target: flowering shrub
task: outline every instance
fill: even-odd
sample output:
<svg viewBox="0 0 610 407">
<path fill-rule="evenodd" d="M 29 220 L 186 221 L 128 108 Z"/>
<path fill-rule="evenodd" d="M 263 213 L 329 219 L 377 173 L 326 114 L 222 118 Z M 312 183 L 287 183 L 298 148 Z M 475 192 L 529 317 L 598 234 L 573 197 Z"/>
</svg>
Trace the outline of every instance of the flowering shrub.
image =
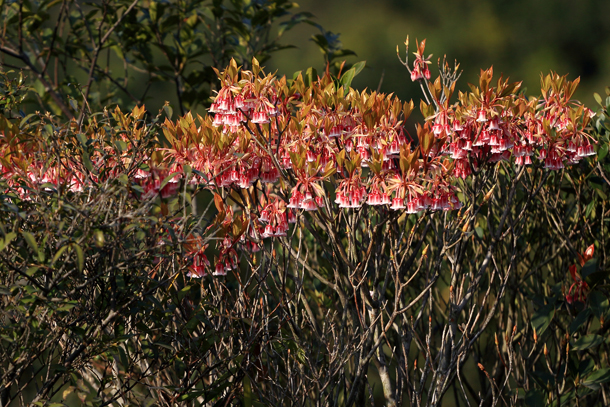
<svg viewBox="0 0 610 407">
<path fill-rule="evenodd" d="M 597 114 L 572 98 L 578 83 L 553 73 L 542 77 L 541 97 L 520 94 L 520 84 L 493 78 L 493 69 L 484 70 L 469 92 L 454 91 L 460 72 L 443 61 L 433 81 L 424 41 L 418 43 L 413 64 L 401 60 L 424 93 L 418 107 L 424 118 L 411 135 L 406 124 L 417 105 L 390 95 L 352 89 L 351 82 L 363 65 L 318 76 L 312 69 L 290 80 L 265 73 L 254 58 L 251 70 L 241 69 L 234 60 L 218 76 L 221 85 L 206 117 L 148 118 L 142 106 L 126 114 L 117 108 L 81 125 L 75 120 L 64 125 L 49 115 L 2 121 L 3 224 L 1 289 L 6 307 L 2 328 L 4 405 L 19 394 L 16 383 L 27 380 L 38 388 L 35 403 L 76 397 L 89 404 L 175 404 L 360 405 L 382 399 L 386 405 L 438 405 L 452 397 L 455 404 L 506 405 L 578 402 L 605 405 L 610 374 L 606 338 L 608 303 L 606 260 L 608 171 L 608 99 Z M 32 344 L 26 321 L 35 314 L 40 337 L 63 338 Z M 580 274 L 571 259 L 580 258 Z M 39 380 L 39 364 L 47 377 Z"/>
<path fill-rule="evenodd" d="M 545 169 L 558 170 L 595 154 L 590 135 L 585 132 L 593 112 L 571 98 L 578 83 L 554 74 L 543 78 L 543 99 L 531 100 L 517 93 L 520 84 L 500 79 L 495 87 L 491 86 L 493 69 L 481 72 L 479 87 L 468 94 L 460 92 L 457 105 L 450 104 L 456 74 L 445 65 L 435 83 L 426 82 L 429 75 L 412 75 L 413 80 L 425 81 L 425 95 L 430 104 L 421 101 L 421 109 L 426 118 L 425 124 L 417 126 L 417 139 L 406 134 L 403 124 L 413 112 L 414 102 L 403 103 L 391 95 L 363 92 L 344 87 L 341 78 L 335 79 L 328 73 L 308 86 L 301 75 L 289 84 L 271 75 L 262 75 L 257 62 L 253 61 L 254 71 L 240 71 L 234 62 L 218 76 L 223 85 L 210 109 L 214 116 L 200 122 L 200 127 L 195 128 L 192 119 L 186 116 L 183 123 L 166 123 L 165 135 L 172 147 L 165 150 L 166 166 L 179 173 L 185 164 L 198 171 L 201 176 L 191 181 L 212 189 L 221 188 L 243 196 L 227 198 L 237 203 L 250 204 L 243 215 L 252 223 L 248 233 L 255 243 L 264 238 L 286 236 L 288 224 L 296 221 L 295 210 L 316 211 L 336 202 L 338 208 L 389 205 L 389 209 L 410 214 L 461 209 L 462 203 L 458 198 L 456 180 L 491 169 L 500 161 L 513 162 L 519 167 L 532 165 L 532 156 Z M 418 48 L 412 73 L 425 69 L 424 40 Z M 342 77 L 352 77 L 352 71 Z"/>
</svg>

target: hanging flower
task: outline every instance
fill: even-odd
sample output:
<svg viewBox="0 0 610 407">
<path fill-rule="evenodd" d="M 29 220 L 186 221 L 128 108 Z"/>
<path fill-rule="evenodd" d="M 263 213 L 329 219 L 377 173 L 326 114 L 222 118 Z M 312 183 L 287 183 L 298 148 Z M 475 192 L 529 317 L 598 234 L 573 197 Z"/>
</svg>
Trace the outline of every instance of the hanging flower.
<svg viewBox="0 0 610 407">
<path fill-rule="evenodd" d="M 577 265 L 571 265 L 569 271 L 573 282 L 568 291 L 565 297 L 568 304 L 571 304 L 576 301 L 581 302 L 585 302 L 589 291 L 589 285 L 585 282 L 577 271 Z M 582 255 L 577 253 L 581 267 L 585 265 L 593 256 L 594 252 L 594 246 L 592 243 L 585 251 Z"/>
</svg>

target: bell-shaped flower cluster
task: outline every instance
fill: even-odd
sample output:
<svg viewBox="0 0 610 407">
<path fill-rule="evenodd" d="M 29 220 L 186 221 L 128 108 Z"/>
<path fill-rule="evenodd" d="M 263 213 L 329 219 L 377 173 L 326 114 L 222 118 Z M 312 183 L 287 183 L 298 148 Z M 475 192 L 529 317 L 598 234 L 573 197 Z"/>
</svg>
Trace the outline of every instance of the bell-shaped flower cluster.
<svg viewBox="0 0 610 407">
<path fill-rule="evenodd" d="M 550 170 L 560 169 L 594 153 L 591 139 L 584 131 L 592 113 L 571 99 L 576 84 L 555 75 L 545 78 L 542 100 L 527 99 L 516 92 L 520 86 L 501 79 L 492 87 L 493 70 L 482 71 L 479 86 L 468 93 L 459 93 L 457 103 L 450 104 L 452 89 L 443 97 L 442 81 L 426 82 L 433 103 L 420 105 L 427 122 L 417 126 L 416 138 L 410 135 L 403 126 L 414 108 L 413 102 L 404 103 L 394 96 L 339 87 L 329 73 L 308 84 L 301 75 L 293 81 L 262 74 L 255 62 L 253 72 L 241 70 L 233 63 L 219 75 L 222 86 L 210 110 L 214 116 L 199 120 L 199 126 L 189 115 L 176 123 L 166 122 L 166 137 L 174 147 L 166 151 L 165 157 L 175 164 L 191 166 L 200 177 L 199 182 L 212 189 L 245 190 L 256 200 L 266 202 L 265 196 L 272 192 L 274 200 L 253 212 L 249 222 L 249 232 L 241 236 L 242 245 L 252 251 L 258 250 L 258 245 L 246 241 L 286 236 L 290 217 L 301 211 L 356 209 L 368 204 L 383 210 L 404 211 L 410 214 L 426 211 L 456 210 L 462 207 L 456 192 L 456 179 L 466 179 L 473 173 L 501 162 L 512 162 L 517 166 L 538 164 Z M 428 69 L 422 41 L 412 71 L 422 75 Z"/>
<path fill-rule="evenodd" d="M 481 72 L 479 84 L 466 93 L 459 92 L 456 102 L 450 102 L 453 91 L 440 77 L 429 82 L 428 58 L 424 58 L 424 41 L 419 44 L 412 72 L 423 76 L 422 86 L 429 102 L 419 104 L 426 121 L 411 135 L 404 125 L 414 108 L 414 102 L 401 102 L 396 96 L 344 88 L 328 72 L 320 78 L 306 79 L 301 75 L 292 81 L 263 73 L 254 59 L 252 71 L 241 70 L 234 61 L 219 76 L 221 86 L 207 116 L 194 118 L 190 113 L 174 122 L 166 120 L 162 127 L 168 145 L 149 152 L 147 157 L 134 157 L 131 139 L 137 139 L 143 108 L 136 108 L 129 116 L 115 111 L 115 119 L 128 129 L 119 144 L 100 146 L 88 158 L 93 170 L 86 171 L 38 154 L 27 153 L 28 144 L 12 140 L 19 131 L 5 124 L 1 126 L 3 159 L 0 170 L 7 178 L 14 179 L 14 173 L 32 184 L 66 187 L 73 192 L 83 191 L 89 181 L 96 182 L 125 172 L 141 187 L 143 199 L 169 198 L 178 192 L 182 181 L 218 192 L 225 190 L 223 203 L 217 202 L 223 239 L 218 240 L 214 274 L 222 275 L 238 266 L 238 246 L 252 252 L 261 249 L 261 240 L 284 237 L 300 212 L 354 210 L 369 205 L 379 211 L 402 211 L 411 214 L 427 211 L 457 210 L 462 206 L 457 196 L 458 181 L 503 162 L 517 166 L 538 165 L 549 170 L 558 170 L 594 154 L 593 141 L 585 130 L 593 113 L 572 99 L 577 84 L 555 74 L 543 78 L 541 99 L 528 99 L 518 93 L 519 83 L 509 83 L 501 78 L 492 87 L 493 69 Z M 192 276 L 202 276 L 208 261 L 199 248 L 194 248 Z M 235 221 L 232 206 L 244 212 L 238 234 L 229 226 Z"/>
<path fill-rule="evenodd" d="M 160 188 L 164 175 L 170 173 L 165 169 L 153 170 L 146 164 L 147 170 L 140 169 L 139 165 L 150 160 L 142 149 L 134 148 L 134 140 L 141 139 L 146 130 L 142 120 L 146 110 L 142 105 L 125 114 L 118 107 L 110 114 L 117 124 L 113 129 L 94 120 L 78 132 L 74 122 L 62 127 L 50 116 L 39 116 L 38 119 L 20 126 L 0 116 L 0 174 L 12 190 L 17 193 L 20 199 L 28 200 L 32 198 L 31 190 L 55 191 L 79 193 L 104 182 L 115 179 L 121 175 L 129 175 L 142 186 L 144 192 L 142 196 L 149 197 L 159 193 L 168 197 L 176 192 L 171 184 Z"/>
<path fill-rule="evenodd" d="M 265 206 L 260 212 L 258 219 L 264 226 L 262 227 L 261 238 L 273 237 L 280 237 L 285 236 L 289 228 L 289 223 L 295 223 L 296 220 L 293 211 L 287 208 L 284 202 L 276 197 L 273 202 Z"/>
<path fill-rule="evenodd" d="M 558 170 L 578 162 L 585 157 L 595 154 L 590 136 L 584 131 L 592 116 L 592 112 L 570 98 L 578 82 L 570 82 L 554 73 L 543 79 L 543 98 L 529 100 L 516 92 L 521 84 L 499 80 L 496 87 L 489 86 L 493 76 L 493 69 L 481 72 L 480 87 L 468 94 L 460 93 L 457 105 L 438 102 L 439 112 L 429 117 L 435 138 L 445 140 L 443 148 L 454 162 L 453 176 L 465 179 L 484 164 L 512 160 L 516 166 L 532 165 L 536 160 L 549 170 Z"/>
</svg>

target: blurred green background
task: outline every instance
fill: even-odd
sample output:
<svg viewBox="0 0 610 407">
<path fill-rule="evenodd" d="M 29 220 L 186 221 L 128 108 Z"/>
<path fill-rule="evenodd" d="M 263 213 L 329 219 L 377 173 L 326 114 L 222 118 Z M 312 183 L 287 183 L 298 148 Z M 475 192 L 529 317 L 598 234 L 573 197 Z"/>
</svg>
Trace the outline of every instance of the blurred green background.
<svg viewBox="0 0 610 407">
<path fill-rule="evenodd" d="M 529 95 L 540 95 L 540 73 L 547 74 L 552 70 L 562 75 L 569 74 L 569 79 L 581 78 L 581 85 L 575 96 L 590 107 L 594 108 L 593 92 L 603 93 L 604 87 L 610 85 L 610 1 L 592 0 L 578 1 L 556 0 L 460 0 L 456 1 L 440 0 L 419 1 L 379 0 L 374 2 L 359 0 L 299 0 L 300 10 L 312 12 L 325 29 L 340 34 L 343 47 L 357 52 L 357 57 L 348 57 L 349 62 L 367 60 L 367 67 L 353 82 L 353 87 L 377 89 L 382 79 L 380 90 L 384 92 L 394 92 L 403 99 L 419 99 L 419 90 L 411 83 L 406 70 L 396 58 L 396 45 L 400 45 L 401 54 L 404 58 L 404 41 L 408 34 L 411 42 L 410 50 L 414 51 L 415 39 L 427 39 L 426 54 L 434 54 L 432 67 L 436 69 L 438 57 L 446 56 L 451 65 L 456 59 L 464 72 L 456 88 L 466 90 L 468 82 L 475 83 L 480 70 L 493 66 L 497 74 L 503 73 L 514 81 L 523 81 Z M 290 77 L 296 71 L 311 66 L 321 70 L 324 66 L 320 51 L 310 39 L 316 28 L 302 24 L 285 34 L 282 43 L 296 45 L 299 49 L 290 49 L 275 54 L 266 66 Z"/>
<path fill-rule="evenodd" d="M 610 85 L 610 0 L 569 1 L 565 0 L 432 0 L 416 2 L 393 0 L 297 0 L 300 7 L 295 10 L 289 0 L 140 0 L 135 11 L 128 16 L 105 44 L 97 62 L 95 80 L 88 97 L 93 110 L 115 104 L 128 110 L 138 102 L 144 102 L 150 111 L 157 112 L 167 100 L 177 114 L 182 114 L 190 109 L 203 114 L 218 84 L 212 65 L 222 70 L 232 56 L 246 66 L 252 55 L 257 55 L 268 70 L 292 77 L 294 72 L 314 66 L 320 74 L 325 67 L 324 57 L 311 37 L 321 34 L 319 26 L 339 35 L 344 48 L 354 51 L 357 55 L 347 57 L 348 64 L 366 60 L 367 66 L 352 82 L 352 86 L 395 93 L 403 100 L 419 100 L 421 93 L 418 85 L 411 82 L 408 72 L 395 55 L 397 44 L 404 59 L 404 38 L 410 37 L 413 52 L 416 39 L 427 39 L 426 55 L 433 54 L 432 73 L 437 72 L 437 60 L 445 54 L 450 65 L 457 61 L 464 72 L 457 84 L 459 90 L 468 90 L 467 83 L 476 83 L 479 71 L 493 65 L 497 78 L 501 72 L 515 81 L 523 81 L 528 95 L 539 96 L 539 74 L 547 74 L 552 70 L 571 79 L 582 78 L 575 97 L 595 109 L 594 92 L 604 94 L 604 88 Z M 25 53 L 16 57 L 14 52 L 0 52 L 0 69 L 20 70 L 34 64 L 63 98 L 64 108 L 60 110 L 36 75 L 26 69 L 25 74 L 35 90 L 20 107 L 26 113 L 49 110 L 70 115 L 70 104 L 77 103 L 74 112 L 80 112 L 82 92 L 88 81 L 93 42 L 99 42 L 97 35 L 90 38 L 92 26 L 105 32 L 110 26 L 109 21 L 102 25 L 103 4 L 111 7 L 113 16 L 121 15 L 132 1 L 110 0 L 106 3 L 70 1 L 69 19 L 64 13 L 61 34 L 54 48 L 52 39 L 62 2 L 42 0 L 35 2 L 2 2 L 0 46 L 17 49 L 21 36 L 19 29 L 19 10 L 25 5 Z M 298 24 L 276 41 L 277 29 L 290 22 L 306 20 L 293 15 L 299 11 L 314 13 L 313 24 Z M 47 60 L 48 48 L 53 49 L 53 59 Z M 293 45 L 297 48 L 281 49 L 280 45 Z M 81 5 L 88 14 L 83 20 Z M 179 104 L 178 88 L 183 102 Z"/>
</svg>

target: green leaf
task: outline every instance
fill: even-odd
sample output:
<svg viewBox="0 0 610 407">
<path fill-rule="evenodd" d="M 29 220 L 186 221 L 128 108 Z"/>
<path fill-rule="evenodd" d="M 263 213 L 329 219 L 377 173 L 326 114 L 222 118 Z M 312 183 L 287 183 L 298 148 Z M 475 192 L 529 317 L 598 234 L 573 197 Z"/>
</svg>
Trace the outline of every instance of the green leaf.
<svg viewBox="0 0 610 407">
<path fill-rule="evenodd" d="M 98 229 L 95 229 L 93 233 L 94 243 L 95 241 L 96 246 L 101 247 L 103 247 L 105 244 L 105 237 L 104 232 Z"/>
<path fill-rule="evenodd" d="M 579 375 L 582 378 L 590 374 L 594 370 L 595 366 L 595 362 L 591 358 L 587 358 L 581 361 L 576 358 L 570 358 L 570 363 L 577 362 L 574 366 L 573 371 L 574 373 Z"/>
<path fill-rule="evenodd" d="M 4 249 L 5 247 L 9 245 L 12 240 L 16 237 L 16 233 L 14 232 L 10 232 L 5 235 L 4 239 L 0 239 L 0 251 Z"/>
<path fill-rule="evenodd" d="M 76 301 L 72 301 L 65 303 L 56 309 L 58 310 L 56 311 L 68 311 L 76 307 L 77 303 Z"/>
<path fill-rule="evenodd" d="M 609 144 L 603 144 L 598 150 L 597 154 L 598 156 L 598 160 L 602 160 L 607 156 L 609 147 Z"/>
<path fill-rule="evenodd" d="M 476 228 L 475 226 L 475 231 L 479 237 L 480 238 L 482 239 L 484 236 L 484 232 L 482 228 L 478 226 Z"/>
<path fill-rule="evenodd" d="M 129 180 L 126 174 L 120 174 L 117 178 L 124 186 L 125 184 L 125 186 L 129 184 Z"/>
<path fill-rule="evenodd" d="M 306 86 L 309 87 L 313 82 L 317 81 L 318 77 L 317 70 L 311 67 L 306 70 L 306 72 L 304 78 Z"/>
<path fill-rule="evenodd" d="M 589 308 L 585 308 L 580 312 L 570 325 L 570 332 L 573 333 L 577 331 L 584 323 L 586 323 L 589 318 L 591 314 L 591 309 Z"/>
<path fill-rule="evenodd" d="M 20 122 L 19 127 L 22 128 L 23 128 L 26 123 L 28 122 L 31 117 L 35 116 L 35 114 L 33 113 L 24 117 Z"/>
<path fill-rule="evenodd" d="M 599 105 L 600 103 L 600 106 L 605 107 L 602 103 L 602 99 L 600 95 L 597 93 L 595 93 L 593 94 L 594 98 Z"/>
<path fill-rule="evenodd" d="M 553 400 L 553 402 L 548 406 L 551 407 L 562 406 L 566 405 L 570 405 L 569 402 L 574 400 L 575 399 L 575 395 L 576 393 L 574 389 L 571 390 L 561 395 L 559 400 Z"/>
<path fill-rule="evenodd" d="M 546 388 L 550 385 L 554 384 L 555 380 L 554 376 L 549 372 L 545 370 L 537 370 L 530 373 L 531 377 L 540 388 Z"/>
<path fill-rule="evenodd" d="M 186 394 L 181 395 L 178 399 L 180 401 L 187 401 L 195 399 L 200 397 L 206 394 L 207 390 L 196 390 L 198 391 L 193 391 Z"/>
<path fill-rule="evenodd" d="M 180 174 L 177 172 L 168 176 L 164 179 L 160 185 L 159 190 L 161 190 L 175 177 Z"/>
<path fill-rule="evenodd" d="M 170 121 L 173 115 L 173 109 L 168 105 L 164 105 L 163 108 L 164 112 L 167 117 Z"/>
<path fill-rule="evenodd" d="M 533 389 L 533 390 L 528 391 L 525 396 L 525 404 L 526 406 L 537 407 L 544 406 L 545 404 L 545 400 L 544 395 L 542 391 L 537 389 Z"/>
<path fill-rule="evenodd" d="M 603 338 L 599 335 L 593 334 L 589 334 L 591 335 L 586 335 L 582 337 L 577 340 L 571 345 L 571 349 L 577 351 L 584 350 L 595 347 L 599 345 L 603 342 Z"/>
<path fill-rule="evenodd" d="M 582 277 L 585 278 L 596 271 L 597 269 L 598 264 L 598 260 L 597 258 L 593 258 L 586 262 L 584 266 L 582 267 L 581 274 Z"/>
<path fill-rule="evenodd" d="M 366 61 L 361 61 L 354 64 L 351 69 L 354 69 L 355 71 L 355 75 L 358 75 L 364 68 L 366 64 Z"/>
<path fill-rule="evenodd" d="M 600 320 L 602 316 L 606 315 L 610 307 L 609 299 L 600 291 L 595 290 L 590 293 L 588 297 L 590 308 L 594 314 Z"/>
<path fill-rule="evenodd" d="M 193 317 L 184 325 L 184 329 L 189 332 L 192 332 L 196 330 L 198 326 L 202 325 L 198 318 L 194 317 Z"/>
<path fill-rule="evenodd" d="M 77 257 L 77 265 L 79 272 L 82 272 L 84 268 L 84 254 L 82 249 L 78 244 L 74 243 L 70 245 L 75 252 Z"/>
<path fill-rule="evenodd" d="M 122 346 L 118 345 L 117 348 L 119 355 L 120 360 L 124 367 L 126 371 L 128 370 L 129 366 L 128 360 L 125 351 Z"/>
<path fill-rule="evenodd" d="M 55 131 L 52 124 L 48 124 L 44 126 L 44 129 L 47 133 L 48 134 L 52 136 Z"/>
<path fill-rule="evenodd" d="M 10 343 L 14 343 L 14 339 L 13 339 L 6 335 L 0 335 L 0 339 L 1 338 Z"/>
<path fill-rule="evenodd" d="M 26 275 L 30 276 L 30 277 L 34 275 L 38 270 L 41 267 L 37 266 L 33 266 L 29 268 L 26 271 Z"/>
<path fill-rule="evenodd" d="M 57 261 L 66 250 L 69 247 L 67 246 L 62 246 L 56 253 L 53 258 L 51 264 L 52 266 Z"/>
<path fill-rule="evenodd" d="M 610 274 L 610 269 L 598 269 L 599 259 L 595 258 L 588 261 L 583 267 L 581 271 L 581 275 L 591 287 L 593 287 L 599 284 L 606 279 L 607 279 Z"/>
<path fill-rule="evenodd" d="M 350 87 L 354 77 L 361 72 L 365 65 L 367 61 L 362 61 L 355 64 L 341 76 L 340 81 L 341 86 L 346 90 Z"/>
<path fill-rule="evenodd" d="M 312 13 L 306 12 L 301 12 L 293 15 L 289 21 L 284 22 L 280 23 L 278 32 L 278 36 L 281 36 L 285 32 L 292 29 L 297 25 L 304 22 L 311 25 L 318 26 L 310 20 L 313 16 L 314 17 Z"/>
<path fill-rule="evenodd" d="M 36 92 L 37 93 L 41 96 L 44 96 L 45 92 L 45 88 L 41 81 L 40 80 L 36 80 L 34 83 L 34 88 Z"/>
<path fill-rule="evenodd" d="M 93 171 L 93 166 L 91 161 L 87 152 L 83 152 L 82 159 L 83 157 L 83 163 L 87 169 L 87 170 L 92 171 Z"/>
<path fill-rule="evenodd" d="M 21 233 L 25 240 L 28 245 L 34 253 L 38 254 L 38 246 L 36 242 L 35 237 L 30 233 L 25 231 L 21 231 Z"/>
<path fill-rule="evenodd" d="M 347 90 L 351 85 L 352 80 L 355 76 L 355 71 L 354 69 L 350 69 L 347 71 L 341 76 L 340 83 L 343 88 Z"/>
<path fill-rule="evenodd" d="M 591 216 L 592 212 L 593 214 L 595 213 L 593 210 L 595 207 L 596 202 L 595 201 L 591 201 L 587 206 L 585 212 L 585 217 L 588 219 L 590 219 L 594 217 L 595 216 Z"/>
<path fill-rule="evenodd" d="M 583 385 L 595 389 L 599 388 L 599 384 L 604 383 L 610 381 L 610 368 L 604 368 L 595 371 L 592 373 L 585 379 L 582 382 Z"/>
<path fill-rule="evenodd" d="M 192 168 L 192 172 L 203 179 L 206 182 L 204 183 L 208 183 L 209 181 L 207 175 L 200 171 L 193 169 Z"/>
<path fill-rule="evenodd" d="M 534 314 L 531 321 L 532 327 L 535 329 L 538 336 L 541 336 L 544 332 L 549 326 L 554 316 L 555 312 L 555 308 L 554 304 L 548 304 L 537 311 Z"/>
<path fill-rule="evenodd" d="M 121 153 L 127 150 L 127 144 L 122 140 L 116 140 L 115 143 L 115 145 L 118 151 Z"/>
<path fill-rule="evenodd" d="M 87 147 L 88 141 L 87 137 L 82 133 L 78 133 L 77 135 L 76 133 L 76 137 L 83 147 Z"/>
<path fill-rule="evenodd" d="M 153 345 L 156 346 L 164 348 L 173 352 L 174 352 L 174 348 L 171 346 L 167 344 L 160 342 L 154 342 Z"/>
</svg>

